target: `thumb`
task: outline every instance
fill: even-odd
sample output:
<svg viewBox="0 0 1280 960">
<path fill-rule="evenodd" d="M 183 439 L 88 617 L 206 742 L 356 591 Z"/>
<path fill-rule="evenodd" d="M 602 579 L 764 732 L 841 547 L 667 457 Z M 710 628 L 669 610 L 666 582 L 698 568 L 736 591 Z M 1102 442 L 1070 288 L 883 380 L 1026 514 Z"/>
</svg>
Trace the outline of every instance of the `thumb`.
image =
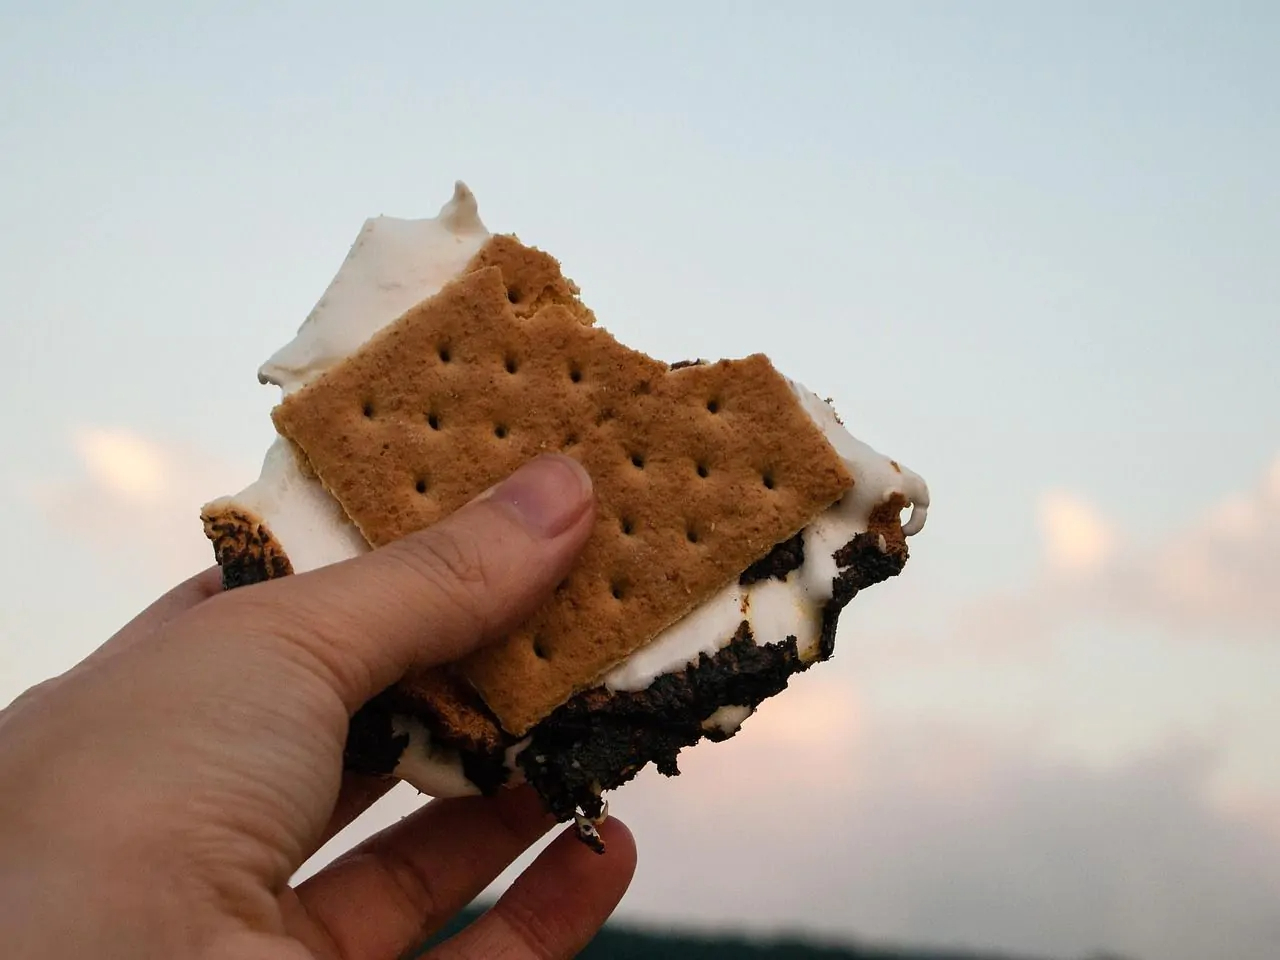
<svg viewBox="0 0 1280 960">
<path fill-rule="evenodd" d="M 279 644 L 282 652 L 309 659 L 351 711 L 410 672 L 459 658 L 485 642 L 500 638 L 530 615 L 567 573 L 590 533 L 594 518 L 594 499 L 589 474 L 571 457 L 541 456 L 435 526 L 350 561 L 226 593 L 200 608 L 198 614 L 220 619 L 224 635 Z"/>
</svg>

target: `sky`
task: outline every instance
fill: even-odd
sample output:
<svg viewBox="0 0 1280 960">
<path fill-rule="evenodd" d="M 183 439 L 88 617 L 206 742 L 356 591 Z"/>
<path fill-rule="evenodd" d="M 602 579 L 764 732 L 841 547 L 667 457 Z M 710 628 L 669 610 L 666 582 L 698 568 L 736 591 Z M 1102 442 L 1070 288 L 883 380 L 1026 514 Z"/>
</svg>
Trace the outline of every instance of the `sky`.
<svg viewBox="0 0 1280 960">
<path fill-rule="evenodd" d="M 295 333 L 368 215 L 432 216 L 461 177 L 476 192 L 486 224 L 554 252 L 605 326 L 625 342 L 666 360 L 768 353 L 782 370 L 834 401 L 852 432 L 926 476 L 934 503 L 904 575 L 859 597 L 843 618 L 837 658 L 764 707 L 731 743 L 691 750 L 676 781 L 645 774 L 612 803 L 638 834 L 642 864 L 619 916 L 639 921 L 995 948 L 1074 958 L 1104 947 L 1139 959 L 1280 956 L 1280 477 L 1280 184 L 1280 8 L 1269 4 L 485 3 L 464 10 L 423 3 L 6 3 L 0 6 L 0 396 L 5 411 L 0 524 L 19 548 L 0 552 L 0 703 L 79 660 L 166 587 L 212 561 L 197 520 L 200 503 L 250 482 L 270 439 L 274 390 L 256 383 L 256 367 Z M 418 798 L 398 790 L 322 855 L 408 811 Z"/>
</svg>

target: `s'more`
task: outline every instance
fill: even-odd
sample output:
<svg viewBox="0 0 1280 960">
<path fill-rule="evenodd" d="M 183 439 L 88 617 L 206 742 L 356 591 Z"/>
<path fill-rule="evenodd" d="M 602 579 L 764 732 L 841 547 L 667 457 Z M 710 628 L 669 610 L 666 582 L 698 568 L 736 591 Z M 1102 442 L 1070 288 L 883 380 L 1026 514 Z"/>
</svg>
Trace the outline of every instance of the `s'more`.
<svg viewBox="0 0 1280 960">
<path fill-rule="evenodd" d="M 433 797 L 485 794 L 528 782 L 557 819 L 576 822 L 581 839 L 599 848 L 596 824 L 606 813 L 605 795 L 650 765 L 671 776 L 686 746 L 733 737 L 762 702 L 786 689 L 790 677 L 833 656 L 840 613 L 861 590 L 902 572 L 909 538 L 924 527 L 930 496 L 921 477 L 854 438 L 828 403 L 777 371 L 767 357 L 666 363 L 626 346 L 606 331 L 552 255 L 484 227 L 473 195 L 462 183 L 436 217 L 418 220 L 377 217 L 366 222 L 337 274 L 294 338 L 261 366 L 258 379 L 283 391 L 272 418 L 277 433 L 257 482 L 205 506 L 201 514 L 227 589 L 311 570 L 376 549 L 442 519 L 541 453 L 559 452 L 578 460 L 592 477 L 598 503 L 593 531 L 572 571 L 530 619 L 500 642 L 445 668 L 406 678 L 365 705 L 352 718 L 344 760 L 351 770 L 403 779 Z"/>
</svg>

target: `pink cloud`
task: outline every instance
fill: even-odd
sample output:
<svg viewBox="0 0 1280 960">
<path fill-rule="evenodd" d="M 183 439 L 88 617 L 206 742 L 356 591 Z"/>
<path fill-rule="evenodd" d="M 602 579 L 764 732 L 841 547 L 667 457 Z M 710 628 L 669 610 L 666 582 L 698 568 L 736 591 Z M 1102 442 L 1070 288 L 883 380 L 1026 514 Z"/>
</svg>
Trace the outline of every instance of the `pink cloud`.
<svg viewBox="0 0 1280 960">
<path fill-rule="evenodd" d="M 776 737 L 768 710 L 748 722 L 736 743 L 694 750 L 675 782 L 647 774 L 613 802 L 641 839 L 641 869 L 623 914 L 702 926 L 747 926 L 760 930 L 790 928 L 891 941 L 991 947 L 1040 955 L 1080 956 L 1101 948 L 1174 960 L 1223 955 L 1224 935 L 1236 960 L 1274 957 L 1280 884 L 1280 844 L 1248 819 L 1216 806 L 1210 794 L 1217 756 L 1203 745 L 1174 744 L 1105 770 L 1047 760 L 1032 736 L 999 738 L 955 724 L 872 721 L 852 743 L 837 728 L 824 738 L 788 746 Z M 783 697 L 778 714 L 811 708 Z M 728 769 L 751 772 L 749 777 L 725 778 Z"/>
<path fill-rule="evenodd" d="M 1279 455 L 1252 490 L 1233 492 L 1191 519 L 1173 535 L 1153 544 L 1129 542 L 1090 505 L 1062 492 L 1047 496 L 1040 507 L 1046 554 L 1044 568 L 1025 587 L 983 599 L 962 614 L 962 634 L 998 644 L 1006 640 L 1020 646 L 1063 625 L 1096 619 L 1156 626 L 1175 635 L 1280 639 L 1280 459 Z"/>
<path fill-rule="evenodd" d="M 1107 562 L 1114 550 L 1116 537 L 1115 532 L 1091 504 L 1065 491 L 1056 490 L 1045 492 L 1038 505 L 1038 517 L 1044 541 L 1045 558 L 1050 569 L 1060 574 L 1069 575 L 1080 574 L 1095 570 Z"/>
<path fill-rule="evenodd" d="M 253 476 L 249 470 L 222 463 L 185 445 L 158 440 L 131 429 L 82 426 L 70 432 L 69 441 L 79 464 L 79 476 L 47 483 L 31 492 L 31 499 L 54 526 L 116 563 L 126 560 L 135 571 L 162 588 L 212 564 L 212 553 L 202 531 L 198 510 L 205 501 L 240 488 Z"/>
<path fill-rule="evenodd" d="M 1107 948 L 1127 956 L 1187 960 L 1230 955 L 1233 960 L 1271 960 L 1280 931 L 1280 836 L 1267 829 L 1280 798 L 1259 793 L 1223 803 L 1215 793 L 1220 754 L 1202 742 L 1171 740 L 1142 754 L 1105 766 L 1051 759 L 1039 734 L 1030 728 L 982 729 L 967 724 L 868 711 L 841 678 L 813 673 L 747 721 L 738 737 L 720 745 L 705 744 L 682 755 L 682 776 L 668 780 L 650 770 L 611 797 L 612 810 L 633 828 L 640 846 L 640 868 L 618 918 L 665 927 L 747 929 L 762 934 L 799 929 L 807 936 L 970 947 L 1036 956 L 1082 957 Z M 418 799 L 401 789 L 318 857 L 310 869 L 415 807 Z M 514 874 L 510 873 L 488 893 L 493 897 Z"/>
</svg>

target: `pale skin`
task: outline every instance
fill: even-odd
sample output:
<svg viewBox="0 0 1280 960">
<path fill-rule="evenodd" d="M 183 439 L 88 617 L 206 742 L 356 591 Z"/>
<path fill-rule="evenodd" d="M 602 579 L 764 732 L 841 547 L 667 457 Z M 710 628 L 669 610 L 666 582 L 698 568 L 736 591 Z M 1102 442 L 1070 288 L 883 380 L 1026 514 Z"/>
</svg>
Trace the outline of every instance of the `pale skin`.
<svg viewBox="0 0 1280 960">
<path fill-rule="evenodd" d="M 72 670 L 29 691 L 0 713 L 0 922 L 5 956 L 22 960 L 71 957 L 236 960 L 393 960 L 410 955 L 554 824 L 525 787 L 498 796 L 432 801 L 293 888 L 287 881 L 305 859 L 388 789 L 385 781 L 343 775 L 341 758 L 349 717 L 362 703 L 411 671 L 452 660 L 503 635 L 531 612 L 565 575 L 589 533 L 595 510 L 589 478 L 568 458 L 546 456 L 435 527 L 350 562 L 222 594 L 215 569 L 174 588 Z M 484 916 L 428 955 L 436 960 L 570 958 L 587 943 L 620 901 L 635 868 L 635 846 L 625 826 L 612 818 L 600 828 L 608 853 L 598 857 L 564 830 Z"/>
</svg>

